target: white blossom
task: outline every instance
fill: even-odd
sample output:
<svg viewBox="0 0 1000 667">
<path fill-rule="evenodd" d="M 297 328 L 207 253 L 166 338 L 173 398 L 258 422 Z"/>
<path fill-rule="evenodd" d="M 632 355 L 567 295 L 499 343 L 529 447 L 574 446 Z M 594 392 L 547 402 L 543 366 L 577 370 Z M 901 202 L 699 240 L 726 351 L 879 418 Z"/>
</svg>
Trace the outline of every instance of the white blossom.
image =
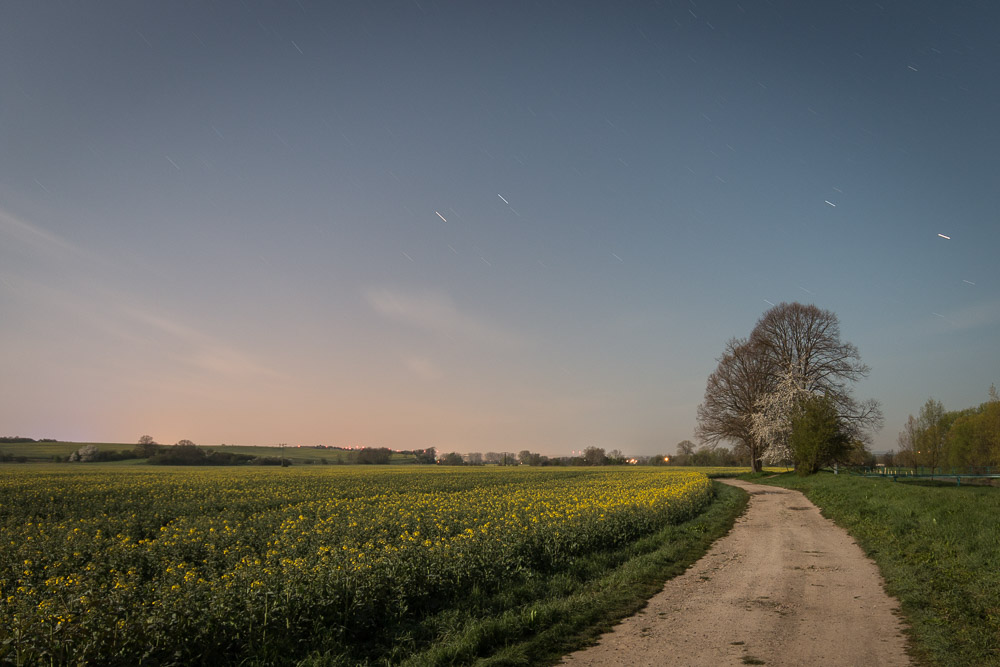
<svg viewBox="0 0 1000 667">
<path fill-rule="evenodd" d="M 794 411 L 801 400 L 813 394 L 807 387 L 806 379 L 793 368 L 789 368 L 780 377 L 774 389 L 759 400 L 756 405 L 757 411 L 751 415 L 751 432 L 764 446 L 762 460 L 770 465 L 790 461 L 793 457 L 788 441 L 791 430 L 791 422 Z"/>
</svg>

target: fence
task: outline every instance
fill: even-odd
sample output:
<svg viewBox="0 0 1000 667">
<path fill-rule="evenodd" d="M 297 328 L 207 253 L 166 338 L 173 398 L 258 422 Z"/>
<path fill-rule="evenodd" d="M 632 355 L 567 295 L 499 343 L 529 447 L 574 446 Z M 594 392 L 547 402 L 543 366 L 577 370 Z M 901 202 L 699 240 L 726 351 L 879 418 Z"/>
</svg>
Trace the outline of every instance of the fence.
<svg viewBox="0 0 1000 667">
<path fill-rule="evenodd" d="M 855 468 L 850 472 L 866 477 L 890 478 L 894 481 L 901 479 L 954 479 L 957 485 L 961 485 L 961 479 L 978 479 L 982 480 L 995 479 L 1000 479 L 1000 468 L 993 466 L 965 467 L 899 467 L 877 466 L 878 467 Z"/>
</svg>

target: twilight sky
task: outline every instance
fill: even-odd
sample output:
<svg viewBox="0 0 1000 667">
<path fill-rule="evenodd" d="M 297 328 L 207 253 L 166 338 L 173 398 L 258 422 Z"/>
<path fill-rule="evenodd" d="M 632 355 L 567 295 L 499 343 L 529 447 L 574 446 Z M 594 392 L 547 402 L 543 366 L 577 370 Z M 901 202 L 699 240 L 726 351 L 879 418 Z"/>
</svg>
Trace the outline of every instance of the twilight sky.
<svg viewBox="0 0 1000 667">
<path fill-rule="evenodd" d="M 668 453 L 693 434 L 697 406 L 727 338 L 747 335 L 771 302 L 799 301 L 832 310 L 872 371 L 855 395 L 881 399 L 887 421 L 873 449 L 890 449 L 906 417 L 932 395 L 952 410 L 980 404 L 1000 377 L 1000 5 L 986 0 L 945 2 L 511 2 L 20 2 L 4 4 L 0 18 L 0 434 L 131 443 L 147 432 L 161 442 L 364 445 L 466 452 L 534 450 L 553 456 L 595 445 L 632 454 Z"/>
</svg>

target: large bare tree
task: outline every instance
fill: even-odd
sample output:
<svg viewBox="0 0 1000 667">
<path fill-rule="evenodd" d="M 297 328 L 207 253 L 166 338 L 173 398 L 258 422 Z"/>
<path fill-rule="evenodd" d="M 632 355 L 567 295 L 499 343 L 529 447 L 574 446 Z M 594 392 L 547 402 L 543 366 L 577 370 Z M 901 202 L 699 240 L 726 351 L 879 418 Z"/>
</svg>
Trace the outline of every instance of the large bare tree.
<svg viewBox="0 0 1000 667">
<path fill-rule="evenodd" d="M 798 303 L 782 303 L 766 311 L 754 328 L 749 339 L 757 351 L 765 357 L 765 364 L 776 383 L 783 376 L 793 376 L 801 383 L 800 388 L 807 392 L 826 395 L 834 404 L 850 435 L 854 438 L 865 440 L 870 432 L 882 427 L 882 415 L 879 403 L 872 399 L 859 402 L 851 394 L 851 384 L 868 376 L 870 368 L 862 362 L 856 345 L 840 339 L 839 319 L 832 311 Z"/>
<path fill-rule="evenodd" d="M 762 466 L 763 443 L 754 435 L 752 427 L 752 415 L 756 412 L 759 401 L 773 389 L 774 377 L 767 363 L 767 357 L 759 348 L 757 344 L 746 340 L 734 338 L 727 342 L 726 349 L 718 361 L 718 366 L 708 379 L 703 403 L 698 406 L 696 435 L 704 444 L 715 445 L 722 441 L 732 441 L 739 451 L 749 456 L 752 471 L 759 472 Z"/>
<path fill-rule="evenodd" d="M 722 441 L 734 442 L 738 450 L 749 455 L 752 470 L 759 471 L 766 452 L 772 461 L 787 455 L 792 412 L 803 397 L 823 394 L 833 403 L 848 435 L 859 440 L 867 440 L 869 433 L 881 427 L 882 416 L 879 404 L 874 400 L 859 402 L 852 396 L 851 385 L 869 374 L 869 368 L 861 360 L 856 346 L 840 339 L 839 321 L 835 314 L 812 305 L 782 303 L 765 312 L 747 339 L 733 339 L 729 341 L 716 369 L 709 377 L 703 402 L 699 407 L 696 434 L 703 443 L 714 445 Z"/>
</svg>

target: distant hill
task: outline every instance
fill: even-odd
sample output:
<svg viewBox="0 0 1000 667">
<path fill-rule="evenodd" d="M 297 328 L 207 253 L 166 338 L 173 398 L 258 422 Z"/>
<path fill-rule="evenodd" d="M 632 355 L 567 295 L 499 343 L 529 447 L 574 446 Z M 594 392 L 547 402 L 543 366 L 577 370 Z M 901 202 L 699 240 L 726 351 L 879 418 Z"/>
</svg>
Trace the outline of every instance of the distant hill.
<svg viewBox="0 0 1000 667">
<path fill-rule="evenodd" d="M 41 440 L 36 441 L 29 438 L 7 436 L 0 439 L 0 453 L 5 461 L 11 458 L 25 462 L 53 462 L 56 457 L 64 460 L 77 450 L 88 445 L 95 445 L 99 451 L 130 451 L 135 447 L 135 443 L 93 443 Z M 351 450 L 336 448 L 324 448 L 289 446 L 283 448 L 275 446 L 215 445 L 199 445 L 199 449 L 250 455 L 258 457 L 279 457 L 283 456 L 291 461 L 293 465 L 324 464 L 347 463 L 351 461 Z M 412 454 L 393 452 L 389 462 L 393 464 L 403 464 L 414 463 L 415 459 Z M 135 459 L 130 461 L 114 462 L 119 465 L 126 463 L 144 464 L 146 459 Z"/>
</svg>

